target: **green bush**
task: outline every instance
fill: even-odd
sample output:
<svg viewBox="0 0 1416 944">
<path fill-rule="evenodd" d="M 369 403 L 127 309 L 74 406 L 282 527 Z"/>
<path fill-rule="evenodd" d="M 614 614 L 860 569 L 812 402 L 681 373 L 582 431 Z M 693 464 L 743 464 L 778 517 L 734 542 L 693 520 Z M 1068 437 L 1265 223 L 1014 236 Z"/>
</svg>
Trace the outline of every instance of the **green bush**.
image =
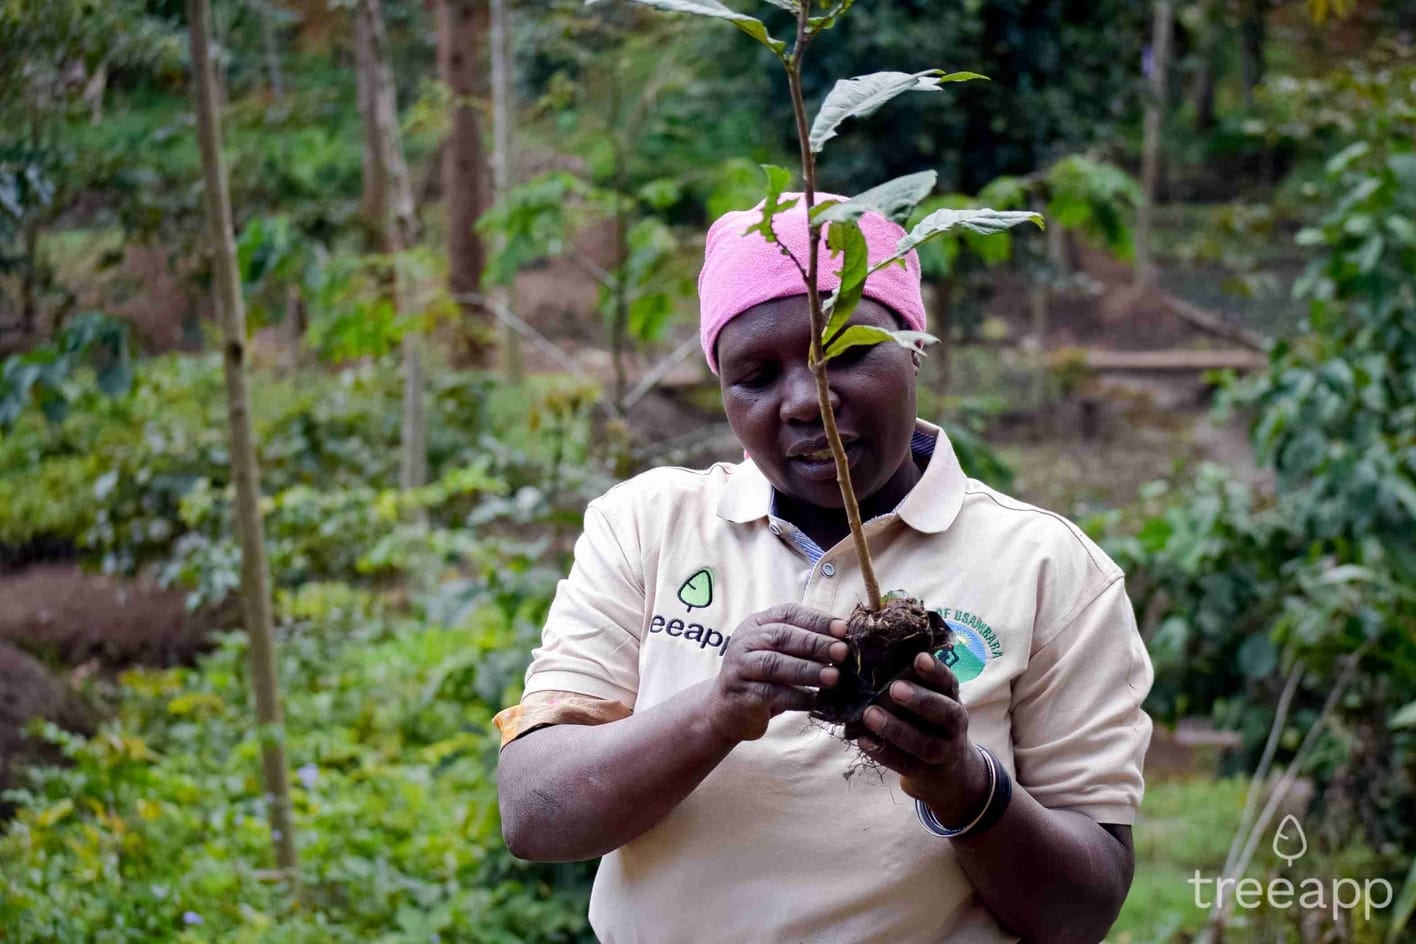
<svg viewBox="0 0 1416 944">
<path fill-rule="evenodd" d="M 1399 882 L 1416 847 L 1416 827 L 1408 814 L 1416 792 L 1416 440 L 1416 204 L 1416 103 L 1409 80 L 1381 83 L 1382 97 L 1358 115 L 1357 139 L 1328 162 L 1322 192 L 1328 212 L 1298 240 L 1315 255 L 1295 289 L 1310 311 L 1302 334 L 1272 346 L 1267 370 L 1246 382 L 1228 384 L 1225 405 L 1247 411 L 1257 455 L 1277 479 L 1274 495 L 1261 494 L 1210 467 L 1175 495 L 1149 494 L 1152 514 L 1130 537 L 1124 528 L 1108 544 L 1120 563 L 1137 576 L 1137 612 L 1165 614 L 1150 642 L 1158 679 L 1150 706 L 1165 716 L 1207 712 L 1246 735 L 1245 766 L 1254 762 L 1273 721 L 1273 706 L 1287 678 L 1302 671 L 1293 710 L 1282 728 L 1277 761 L 1287 765 L 1327 699 L 1340 686 L 1322 746 L 1302 761 L 1320 786 L 1321 810 L 1335 836 L 1363 836 Z M 1416 871 L 1405 894 L 1416 895 Z M 1400 102 L 1384 97 L 1405 88 Z"/>
<path fill-rule="evenodd" d="M 87 741 L 50 728 L 40 733 L 61 746 L 70 766 L 30 771 L 30 784 L 7 795 L 20 809 L 0 838 L 0 926 L 12 941 L 376 941 L 557 942 L 592 941 L 585 922 L 589 866 L 537 867 L 513 860 L 501 842 L 494 777 L 497 736 L 488 722 L 496 709 L 519 695 L 520 675 L 549 596 L 550 584 L 522 597 L 511 618 L 504 607 L 482 602 L 457 624 L 429 625 L 400 614 L 371 594 L 342 584 L 310 584 L 280 597 L 280 661 L 301 864 L 302 893 L 293 907 L 284 886 L 260 867 L 270 856 L 261 785 L 258 732 L 252 728 L 245 635 L 231 634 L 194 669 L 129 671 L 114 692 L 115 717 Z"/>
<path fill-rule="evenodd" d="M 0 545 L 45 540 L 71 544 L 85 560 L 113 573 L 130 573 L 149 563 L 165 565 L 175 556 L 190 558 L 196 533 L 215 543 L 233 534 L 222 516 L 230 500 L 223 383 L 219 357 L 164 357 L 142 363 L 128 396 L 107 400 L 74 378 L 75 409 L 55 424 L 33 409 L 21 415 L 11 433 L 0 433 Z M 352 515 L 355 503 L 375 504 L 396 482 L 402 381 L 392 361 L 329 372 L 308 371 L 286 378 L 258 371 L 251 386 L 263 492 L 274 503 L 274 536 L 338 505 Z M 471 468 L 516 496 L 526 487 L 573 495 L 601 484 L 585 461 L 592 442 L 587 420 L 595 392 L 559 377 L 540 378 L 523 386 L 496 385 L 487 375 L 434 368 L 429 383 L 429 464 L 438 488 L 420 498 L 437 523 L 452 525 L 471 509 L 466 499 Z M 348 560 L 297 570 L 296 578 L 339 576 Z M 348 544 L 329 548 L 336 554 L 355 553 Z"/>
<path fill-rule="evenodd" d="M 392 362 L 282 377 L 257 371 L 252 386 L 276 609 L 279 661 L 301 862 L 298 898 L 265 870 L 270 848 L 244 634 L 216 635 L 216 649 L 191 668 L 129 671 L 116 683 L 91 680 L 88 693 L 111 710 L 99 734 L 87 740 L 47 726 L 33 733 L 58 745 L 68 764 L 24 772 L 5 798 L 17 812 L 0 830 L 0 937 L 7 941 L 348 941 L 587 942 L 588 865 L 544 867 L 517 862 L 501 843 L 496 800 L 494 711 L 519 699 L 521 680 L 569 548 L 558 529 L 579 519 L 586 498 L 606 487 L 592 459 L 588 416 L 595 391 L 553 376 L 515 387 L 434 366 L 429 383 L 431 483 L 407 492 L 395 488 L 402 382 Z M 104 397 L 84 375 L 66 375 L 59 386 L 71 409 L 51 422 L 32 404 L 0 439 L 0 543 L 63 541 L 112 572 L 148 566 L 190 591 L 191 604 L 220 602 L 239 585 L 239 551 L 234 540 L 220 359 L 172 357 L 143 362 L 128 394 Z"/>
</svg>

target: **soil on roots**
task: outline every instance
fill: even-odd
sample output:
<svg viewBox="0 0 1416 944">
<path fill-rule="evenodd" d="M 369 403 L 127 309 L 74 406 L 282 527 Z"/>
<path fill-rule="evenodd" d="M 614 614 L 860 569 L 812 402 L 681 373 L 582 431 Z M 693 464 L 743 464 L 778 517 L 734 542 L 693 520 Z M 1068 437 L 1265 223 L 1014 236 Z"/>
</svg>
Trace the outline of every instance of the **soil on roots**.
<svg viewBox="0 0 1416 944">
<path fill-rule="evenodd" d="M 909 672 L 915 656 L 922 652 L 936 652 L 951 646 L 951 633 L 942 617 L 914 598 L 896 597 L 887 599 L 879 612 L 858 605 L 848 620 L 847 643 L 852 651 L 840 666 L 841 676 L 837 686 L 819 691 L 811 717 L 832 725 L 843 725 L 842 737 L 851 742 L 868 731 L 862 720 L 865 709 L 882 697 L 893 681 Z"/>
</svg>

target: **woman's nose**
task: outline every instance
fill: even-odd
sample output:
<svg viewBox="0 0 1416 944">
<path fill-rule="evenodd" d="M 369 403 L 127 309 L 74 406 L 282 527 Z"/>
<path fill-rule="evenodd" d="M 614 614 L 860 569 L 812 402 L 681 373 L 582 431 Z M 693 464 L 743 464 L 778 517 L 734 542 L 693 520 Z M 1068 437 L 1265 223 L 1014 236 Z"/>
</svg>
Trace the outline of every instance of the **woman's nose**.
<svg viewBox="0 0 1416 944">
<path fill-rule="evenodd" d="M 814 423 L 820 421 L 819 400 L 815 377 L 810 368 L 803 363 L 799 369 L 792 369 L 784 380 L 780 414 L 783 421 L 803 423 Z M 835 390 L 831 388 L 829 398 L 833 411 L 839 411 L 839 398 Z"/>
</svg>

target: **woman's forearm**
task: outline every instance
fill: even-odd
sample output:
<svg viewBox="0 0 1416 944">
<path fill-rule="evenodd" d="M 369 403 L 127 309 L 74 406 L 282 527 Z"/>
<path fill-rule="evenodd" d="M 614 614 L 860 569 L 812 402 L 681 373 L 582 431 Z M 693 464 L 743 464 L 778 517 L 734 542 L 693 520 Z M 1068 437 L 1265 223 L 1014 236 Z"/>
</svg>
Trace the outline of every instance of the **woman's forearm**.
<svg viewBox="0 0 1416 944">
<path fill-rule="evenodd" d="M 1031 944 L 1095 944 L 1103 939 L 1114 922 L 1129 889 L 1134 866 L 1131 846 L 1080 812 L 1048 809 L 1016 785 L 1006 813 L 996 824 L 975 838 L 953 840 L 958 860 L 986 905 L 1006 928 Z"/>
<path fill-rule="evenodd" d="M 708 699 L 707 682 L 688 689 L 645 712 L 603 725 L 554 725 L 520 737 L 502 749 L 497 775 L 504 839 L 514 855 L 524 859 L 547 862 L 579 861 L 607 854 L 647 831 L 679 804 L 731 751 L 735 743 L 715 730 L 704 709 Z"/>
</svg>

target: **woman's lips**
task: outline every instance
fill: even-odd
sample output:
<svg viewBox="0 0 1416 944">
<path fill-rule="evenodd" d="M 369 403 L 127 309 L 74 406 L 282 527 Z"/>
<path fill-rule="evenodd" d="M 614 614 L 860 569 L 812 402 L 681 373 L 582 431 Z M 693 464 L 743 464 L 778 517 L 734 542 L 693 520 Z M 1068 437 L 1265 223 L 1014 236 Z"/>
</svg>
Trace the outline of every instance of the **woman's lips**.
<svg viewBox="0 0 1416 944">
<path fill-rule="evenodd" d="M 834 459 L 828 448 L 799 456 L 788 458 L 790 465 L 801 478 L 812 481 L 836 481 L 837 477 Z M 848 467 L 853 467 L 858 459 L 861 447 L 860 440 L 853 440 L 845 445 L 847 463 Z"/>
</svg>

